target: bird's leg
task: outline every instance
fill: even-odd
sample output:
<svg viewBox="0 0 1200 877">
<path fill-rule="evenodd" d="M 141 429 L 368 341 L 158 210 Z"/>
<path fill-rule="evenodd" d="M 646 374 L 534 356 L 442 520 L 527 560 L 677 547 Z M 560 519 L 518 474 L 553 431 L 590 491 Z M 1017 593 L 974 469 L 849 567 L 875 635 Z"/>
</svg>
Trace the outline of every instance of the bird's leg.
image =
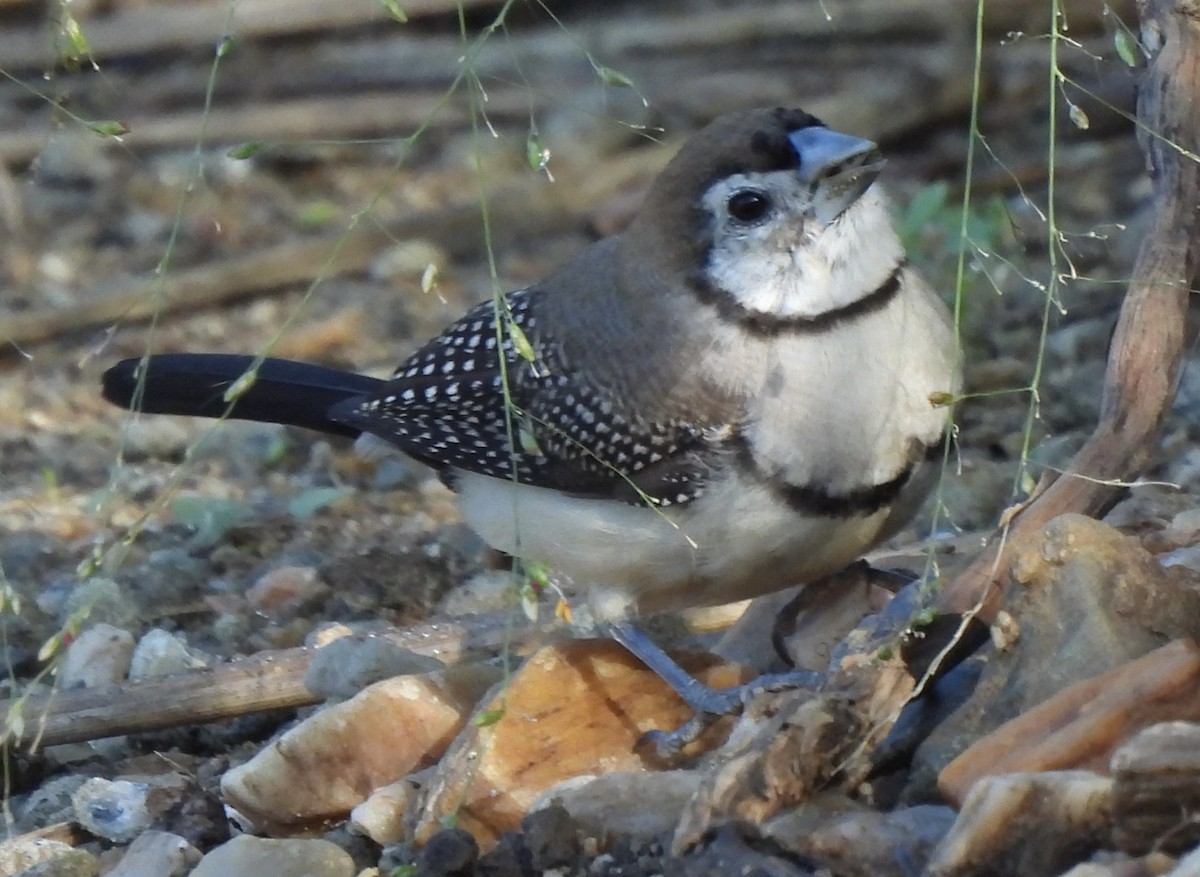
<svg viewBox="0 0 1200 877">
<path fill-rule="evenodd" d="M 654 742 L 660 755 L 664 757 L 675 755 L 685 746 L 696 739 L 719 717 L 740 712 L 750 696 L 761 692 L 820 686 L 825 675 L 814 671 L 798 670 L 773 674 L 764 674 L 742 685 L 716 690 L 700 682 L 685 670 L 639 628 L 630 622 L 610 622 L 604 626 L 608 634 L 640 660 L 674 690 L 695 713 L 690 720 L 673 732 L 652 731 L 646 736 Z"/>
<path fill-rule="evenodd" d="M 730 697 L 727 691 L 718 691 L 702 683 L 685 670 L 637 626 L 629 622 L 615 622 L 607 625 L 606 629 L 610 636 L 632 653 L 674 690 L 694 712 L 724 715 L 735 711 L 741 707 L 741 699 L 736 696 Z"/>
</svg>

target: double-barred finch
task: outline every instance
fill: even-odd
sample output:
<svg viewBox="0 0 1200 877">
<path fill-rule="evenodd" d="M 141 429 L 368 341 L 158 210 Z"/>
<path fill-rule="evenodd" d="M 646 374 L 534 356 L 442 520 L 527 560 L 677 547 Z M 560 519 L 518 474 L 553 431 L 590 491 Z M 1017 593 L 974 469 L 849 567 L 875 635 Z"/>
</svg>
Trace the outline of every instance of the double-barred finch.
<svg viewBox="0 0 1200 877">
<path fill-rule="evenodd" d="M 456 493 L 464 519 L 493 547 L 544 562 L 586 588 L 593 613 L 652 666 L 665 666 L 627 622 L 639 612 L 755 597 L 837 571 L 906 523 L 927 493 L 937 468 L 929 459 L 943 438 L 947 414 L 930 399 L 959 389 L 957 351 L 946 308 L 905 256 L 875 179 L 884 163 L 874 143 L 831 131 L 802 110 L 770 109 L 724 115 L 691 138 L 660 175 L 628 230 L 591 245 L 544 281 L 473 309 L 410 357 L 387 381 L 277 359 L 259 362 L 256 381 L 234 401 L 229 416 L 293 424 L 334 433 L 375 436 L 438 470 Z M 252 357 L 182 354 L 123 361 L 104 375 L 105 398 L 146 412 L 221 415 L 229 408 L 222 394 L 255 361 Z M 674 680 L 703 709 L 712 703 Z"/>
</svg>

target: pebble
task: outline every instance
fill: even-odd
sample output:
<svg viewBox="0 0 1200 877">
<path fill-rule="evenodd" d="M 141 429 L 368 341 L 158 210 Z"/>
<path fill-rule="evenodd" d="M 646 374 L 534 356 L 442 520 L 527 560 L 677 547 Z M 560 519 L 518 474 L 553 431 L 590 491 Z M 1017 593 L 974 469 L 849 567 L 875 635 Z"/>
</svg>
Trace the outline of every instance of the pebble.
<svg viewBox="0 0 1200 877">
<path fill-rule="evenodd" d="M 96 856 L 89 851 L 70 848 L 60 854 L 32 866 L 20 872 L 18 877 L 96 877 L 100 872 L 100 863 Z"/>
<path fill-rule="evenodd" d="M 537 798 L 531 809 L 536 812 L 554 802 L 563 807 L 584 833 L 594 837 L 617 835 L 646 841 L 673 830 L 686 803 L 699 789 L 702 776 L 700 772 L 691 770 L 665 770 L 661 771 L 614 771 L 594 776 L 575 777 L 553 786 Z"/>
<path fill-rule="evenodd" d="M 757 877 L 811 877 L 818 872 L 818 863 L 793 854 L 762 839 L 752 825 L 744 823 L 733 823 L 718 828 L 704 837 L 703 841 L 681 857 L 672 870 L 674 877 L 713 877 L 717 875 L 753 875 Z"/>
<path fill-rule="evenodd" d="M 1200 824 L 1194 819 L 1181 819 L 1181 814 L 1200 813 L 1200 725 L 1192 722 L 1164 722 L 1142 730 L 1119 748 L 1112 756 L 1114 838 L 1117 846 L 1128 854 L 1141 855 L 1154 851 L 1176 854 L 1184 853 L 1200 844 Z"/>
<path fill-rule="evenodd" d="M 154 818 L 147 804 L 150 787 L 148 783 L 94 778 L 84 783 L 72 796 L 76 820 L 87 830 L 96 835 L 117 843 L 128 843 L 151 826 Z"/>
<path fill-rule="evenodd" d="M 513 574 L 508 570 L 483 570 L 476 573 L 463 582 L 454 586 L 445 596 L 439 604 L 438 611 L 447 615 L 454 616 L 510 611 L 516 598 L 516 587 Z"/>
<path fill-rule="evenodd" d="M 126 419 L 122 434 L 123 442 L 122 449 L 127 459 L 132 462 L 148 459 L 181 460 L 190 445 L 195 439 L 195 430 L 179 418 L 159 417 L 132 417 Z"/>
<path fill-rule="evenodd" d="M 982 877 L 996 875 L 1058 874 L 1108 846 L 1111 835 L 1111 780 L 1087 771 L 1059 771 L 1042 773 L 1016 773 L 983 778 L 972 787 L 949 834 L 936 849 L 926 871 L 931 877 Z"/>
<path fill-rule="evenodd" d="M 1177 453 L 1173 453 L 1166 464 L 1163 476 L 1165 481 L 1175 484 L 1186 490 L 1200 490 L 1200 448 L 1193 446 L 1194 439 L 1187 435 L 1184 439 L 1189 446 L 1180 448 Z"/>
<path fill-rule="evenodd" d="M 578 826 L 566 808 L 558 804 L 553 804 L 542 809 L 531 812 L 520 822 L 526 845 L 530 852 L 533 868 L 543 871 L 565 867 L 577 859 L 581 851 Z"/>
<path fill-rule="evenodd" d="M 375 789 L 367 799 L 353 808 L 350 814 L 350 822 L 353 828 L 382 846 L 400 841 L 405 835 L 404 816 L 407 808 L 415 798 L 413 784 L 404 779 Z"/>
<path fill-rule="evenodd" d="M 835 874 L 846 873 L 870 874 L 874 877 L 906 877 L 923 871 L 935 849 L 947 835 L 956 819 L 955 811 L 943 805 L 920 805 L 887 812 L 859 810 L 822 818 L 806 814 L 808 818 L 796 820 L 791 811 L 763 826 L 767 836 L 795 853 L 816 858 Z M 798 810 L 821 809 L 806 807 Z"/>
<path fill-rule="evenodd" d="M 421 849 L 416 860 L 415 877 L 471 877 L 479 851 L 477 843 L 470 833 L 458 828 L 449 828 L 434 834 Z"/>
<path fill-rule="evenodd" d="M 182 877 L 190 872 L 201 859 L 201 853 L 184 838 L 170 832 L 151 830 L 140 834 L 129 846 L 116 866 L 107 873 L 106 877 Z"/>
<path fill-rule="evenodd" d="M 17 806 L 18 826 L 21 830 L 29 830 L 74 819 L 72 796 L 90 778 L 82 775 L 68 773 L 48 780 L 35 789 Z"/>
<path fill-rule="evenodd" d="M 131 680 L 152 679 L 206 666 L 211 662 L 196 651 L 189 648 L 185 640 L 180 636 L 159 628 L 154 628 L 141 637 L 134 648 L 128 674 Z"/>
<path fill-rule="evenodd" d="M 438 759 L 465 723 L 477 701 L 499 678 L 500 670 L 468 665 L 421 676 L 402 676 L 375 683 L 347 701 L 326 707 L 308 717 L 258 752 L 251 760 L 226 772 L 220 783 L 226 802 L 260 829 L 279 833 L 343 818 L 377 788 L 392 783 Z"/>
<path fill-rule="evenodd" d="M 208 591 L 212 577 L 212 568 L 207 558 L 195 556 L 178 546 L 154 550 L 149 553 L 145 564 L 140 568 L 135 585 L 140 593 L 144 594 L 156 604 L 185 604 Z"/>
<path fill-rule="evenodd" d="M 22 836 L 0 842 L 0 874 L 11 875 L 22 874 L 41 863 L 48 862 L 72 852 L 72 847 L 64 841 L 34 836 Z"/>
<path fill-rule="evenodd" d="M 86 612 L 89 624 L 107 623 L 119 628 L 136 629 L 141 621 L 141 605 L 132 597 L 126 588 L 114 580 L 100 576 L 95 576 L 73 586 L 60 609 L 59 619 L 64 620 L 79 612 Z"/>
<path fill-rule="evenodd" d="M 530 853 L 522 835 L 516 832 L 507 832 L 500 836 L 493 847 L 482 855 L 476 864 L 476 877 L 534 877 L 535 874 Z"/>
<path fill-rule="evenodd" d="M 314 567 L 284 566 L 272 570 L 264 574 L 246 591 L 246 598 L 254 610 L 273 619 L 290 618 L 320 600 L 330 593 L 330 588 L 320 578 Z"/>
<path fill-rule="evenodd" d="M 328 699 L 344 699 L 352 697 L 373 683 L 396 676 L 428 673 L 444 668 L 443 663 L 434 657 L 421 655 L 400 646 L 388 638 L 351 634 L 334 640 L 317 650 L 305 676 L 305 686 L 315 694 Z"/>
<path fill-rule="evenodd" d="M 410 489 L 416 485 L 419 476 L 413 464 L 404 458 L 396 456 L 386 456 L 379 461 L 370 482 L 370 489 L 374 491 L 383 491 L 405 489 Z"/>
<path fill-rule="evenodd" d="M 258 877 L 353 877 L 356 868 L 350 855 L 333 843 L 318 839 L 272 839 L 241 835 L 209 851 L 191 873 L 190 877 L 233 877 L 239 875 Z"/>
<path fill-rule="evenodd" d="M 68 649 L 59 670 L 60 683 L 66 688 L 87 688 L 104 686 L 124 680 L 130 668 L 135 645 L 133 635 L 126 630 L 101 622 L 90 626 L 81 632 Z"/>
<path fill-rule="evenodd" d="M 1089 861 L 1075 866 L 1064 873 L 1061 877 L 1161 877 L 1169 873 L 1175 873 L 1171 870 L 1176 864 L 1175 858 L 1161 853 L 1152 853 L 1144 857 L 1132 859 L 1119 854 L 1109 853 L 1099 853 Z M 1190 873 L 1187 877 L 1200 877 L 1200 871 Z M 1185 877 L 1182 872 L 1174 877 Z"/>
</svg>

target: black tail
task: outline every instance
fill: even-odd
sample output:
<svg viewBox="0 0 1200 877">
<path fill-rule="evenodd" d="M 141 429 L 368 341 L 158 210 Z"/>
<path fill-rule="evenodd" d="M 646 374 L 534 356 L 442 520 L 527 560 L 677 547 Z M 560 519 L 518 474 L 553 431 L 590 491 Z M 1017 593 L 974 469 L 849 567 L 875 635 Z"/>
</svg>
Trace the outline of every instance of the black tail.
<svg viewBox="0 0 1200 877">
<path fill-rule="evenodd" d="M 299 426 L 330 434 L 357 437 L 361 431 L 330 419 L 327 411 L 337 403 L 376 391 L 384 382 L 379 379 L 316 365 L 279 359 L 264 359 L 259 366 L 256 379 L 231 405 L 223 399 L 225 391 L 249 369 L 256 357 L 245 355 L 207 354 L 162 354 L 149 357 L 140 394 L 135 400 L 139 387 L 139 359 L 122 360 L 103 374 L 103 397 L 118 406 L 150 413 L 219 417 L 227 413 L 232 418 Z"/>
</svg>

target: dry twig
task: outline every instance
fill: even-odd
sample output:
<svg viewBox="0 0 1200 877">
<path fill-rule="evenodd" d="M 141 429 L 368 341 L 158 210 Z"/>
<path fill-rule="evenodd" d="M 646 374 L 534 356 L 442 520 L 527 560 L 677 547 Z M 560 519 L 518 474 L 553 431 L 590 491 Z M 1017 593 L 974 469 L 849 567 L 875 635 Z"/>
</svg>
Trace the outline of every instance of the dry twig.
<svg viewBox="0 0 1200 877">
<path fill-rule="evenodd" d="M 1191 286 L 1200 258 L 1200 159 L 1200 4 L 1194 0 L 1141 0 L 1142 41 L 1153 56 L 1140 86 L 1138 101 L 1139 134 L 1154 187 L 1154 216 L 1138 254 L 1111 346 L 1098 426 L 1062 476 L 1053 480 L 1014 517 L 1002 537 L 941 593 L 941 605 L 949 611 L 966 612 L 978 606 L 984 619 L 994 614 L 1009 579 L 1008 550 L 1016 543 L 1033 538 L 1048 521 L 1067 512 L 1097 515 L 1113 504 L 1124 485 L 1136 479 L 1154 460 L 1161 428 L 1173 400 L 1183 354 L 1185 323 Z"/>
</svg>

